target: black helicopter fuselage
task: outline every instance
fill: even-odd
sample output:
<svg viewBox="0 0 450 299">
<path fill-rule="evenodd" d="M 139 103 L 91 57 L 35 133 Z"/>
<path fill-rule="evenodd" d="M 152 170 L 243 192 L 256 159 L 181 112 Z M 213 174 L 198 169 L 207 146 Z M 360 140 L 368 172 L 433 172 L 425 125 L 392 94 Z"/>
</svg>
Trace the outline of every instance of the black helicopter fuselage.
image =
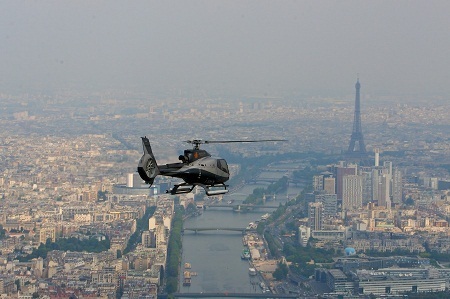
<svg viewBox="0 0 450 299">
<path fill-rule="evenodd" d="M 197 184 L 212 185 L 225 183 L 229 178 L 229 172 L 227 164 L 224 159 L 217 158 L 213 158 L 210 154 L 203 150 L 185 150 L 183 155 L 179 159 L 184 162 L 177 163 L 173 163 L 162 165 L 158 165 L 159 169 L 161 175 L 175 177 L 183 179 L 187 184 Z"/>
</svg>

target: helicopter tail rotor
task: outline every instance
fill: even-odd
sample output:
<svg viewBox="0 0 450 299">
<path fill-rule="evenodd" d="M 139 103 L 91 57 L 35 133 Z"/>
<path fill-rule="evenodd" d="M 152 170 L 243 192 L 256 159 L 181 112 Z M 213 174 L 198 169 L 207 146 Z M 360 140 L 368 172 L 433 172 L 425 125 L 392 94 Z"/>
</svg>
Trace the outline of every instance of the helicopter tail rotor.
<svg viewBox="0 0 450 299">
<path fill-rule="evenodd" d="M 153 184 L 155 177 L 160 174 L 160 172 L 151 148 L 149 140 L 147 137 L 141 137 L 142 139 L 143 149 L 144 153 L 139 162 L 137 170 L 141 178 L 148 184 Z"/>
</svg>

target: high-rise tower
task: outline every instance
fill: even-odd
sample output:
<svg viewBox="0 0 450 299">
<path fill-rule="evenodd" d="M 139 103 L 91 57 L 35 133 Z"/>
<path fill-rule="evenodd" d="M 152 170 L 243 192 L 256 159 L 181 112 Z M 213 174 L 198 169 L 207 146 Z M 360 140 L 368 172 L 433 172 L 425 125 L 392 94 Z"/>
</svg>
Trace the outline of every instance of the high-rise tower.
<svg viewBox="0 0 450 299">
<path fill-rule="evenodd" d="M 308 224 L 311 230 L 322 230 L 323 212 L 323 204 L 320 202 L 314 202 L 308 204 Z"/>
<path fill-rule="evenodd" d="M 356 88 L 355 105 L 353 128 L 351 137 L 347 153 L 347 156 L 351 158 L 367 158 L 367 154 L 364 142 L 361 125 L 360 104 L 360 88 L 359 77 L 354 87 Z"/>
</svg>

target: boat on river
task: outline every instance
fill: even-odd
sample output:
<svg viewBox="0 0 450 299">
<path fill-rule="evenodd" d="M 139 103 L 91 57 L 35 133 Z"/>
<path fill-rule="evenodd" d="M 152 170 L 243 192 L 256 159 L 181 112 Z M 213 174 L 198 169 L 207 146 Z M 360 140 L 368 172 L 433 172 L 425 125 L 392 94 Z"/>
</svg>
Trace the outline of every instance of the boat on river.
<svg viewBox="0 0 450 299">
<path fill-rule="evenodd" d="M 271 214 L 267 213 L 263 215 L 262 214 L 261 219 L 262 221 L 266 221 L 270 216 L 270 215 Z"/>
<path fill-rule="evenodd" d="M 248 230 L 253 230 L 257 229 L 257 225 L 258 227 L 257 223 L 253 222 L 250 222 L 248 226 L 245 228 Z"/>
<path fill-rule="evenodd" d="M 183 287 L 184 286 L 190 286 L 191 284 L 191 273 L 188 271 L 184 271 Z"/>
<path fill-rule="evenodd" d="M 249 275 L 252 276 L 256 276 L 257 274 L 256 269 L 252 267 L 250 267 L 249 270 Z"/>
<path fill-rule="evenodd" d="M 249 260 L 251 257 L 250 252 L 248 248 L 244 248 L 241 255 L 241 259 L 245 260 Z"/>
</svg>

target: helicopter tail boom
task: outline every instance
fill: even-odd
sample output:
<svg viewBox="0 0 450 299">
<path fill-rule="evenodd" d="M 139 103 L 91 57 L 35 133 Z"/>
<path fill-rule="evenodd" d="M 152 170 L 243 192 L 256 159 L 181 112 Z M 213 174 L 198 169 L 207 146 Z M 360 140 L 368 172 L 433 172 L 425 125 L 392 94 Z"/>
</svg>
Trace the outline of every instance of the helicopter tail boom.
<svg viewBox="0 0 450 299">
<path fill-rule="evenodd" d="M 151 146 L 148 137 L 141 137 L 142 139 L 143 149 L 144 153 L 139 162 L 137 170 L 141 178 L 148 184 L 152 185 L 156 176 L 160 174 L 160 172 L 154 156 L 152 152 Z"/>
</svg>

